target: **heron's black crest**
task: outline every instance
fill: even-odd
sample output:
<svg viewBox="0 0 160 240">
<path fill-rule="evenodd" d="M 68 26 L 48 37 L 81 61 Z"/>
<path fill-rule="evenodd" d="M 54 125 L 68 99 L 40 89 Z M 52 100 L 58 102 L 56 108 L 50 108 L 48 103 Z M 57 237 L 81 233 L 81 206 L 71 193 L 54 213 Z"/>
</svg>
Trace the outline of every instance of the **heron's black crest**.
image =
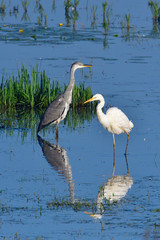
<svg viewBox="0 0 160 240">
<path fill-rule="evenodd" d="M 80 62 L 78 61 L 77 61 L 73 62 L 73 64 L 71 65 L 71 69 L 74 65 L 84 65 Z"/>
</svg>

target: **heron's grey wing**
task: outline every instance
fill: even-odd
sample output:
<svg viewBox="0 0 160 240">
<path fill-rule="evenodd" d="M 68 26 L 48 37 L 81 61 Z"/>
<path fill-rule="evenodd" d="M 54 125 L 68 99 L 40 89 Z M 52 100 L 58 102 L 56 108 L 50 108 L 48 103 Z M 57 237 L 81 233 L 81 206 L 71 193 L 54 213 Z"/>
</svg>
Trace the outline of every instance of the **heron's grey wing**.
<svg viewBox="0 0 160 240">
<path fill-rule="evenodd" d="M 43 153 L 46 159 L 50 164 L 52 166 L 57 170 L 63 174 L 64 174 L 65 166 L 65 161 L 64 157 L 62 153 L 62 149 L 61 148 L 57 148 L 57 146 L 53 144 L 50 143 L 42 138 L 38 135 L 38 140 L 39 144 L 41 147 Z"/>
<path fill-rule="evenodd" d="M 65 103 L 64 94 L 60 94 L 62 95 L 59 95 L 56 99 L 52 101 L 46 110 L 41 120 L 39 125 L 38 130 L 37 132 L 41 131 L 40 130 L 46 126 L 55 122 L 60 118 L 63 113 L 65 109 Z"/>
</svg>

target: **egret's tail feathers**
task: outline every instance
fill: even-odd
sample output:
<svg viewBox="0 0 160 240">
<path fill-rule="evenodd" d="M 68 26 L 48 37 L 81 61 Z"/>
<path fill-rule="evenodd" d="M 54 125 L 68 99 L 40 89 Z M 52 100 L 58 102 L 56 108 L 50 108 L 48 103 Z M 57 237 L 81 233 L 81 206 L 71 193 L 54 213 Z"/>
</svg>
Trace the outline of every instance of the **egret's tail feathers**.
<svg viewBox="0 0 160 240">
<path fill-rule="evenodd" d="M 129 123 L 131 130 L 134 126 L 134 125 L 131 120 Z"/>
</svg>

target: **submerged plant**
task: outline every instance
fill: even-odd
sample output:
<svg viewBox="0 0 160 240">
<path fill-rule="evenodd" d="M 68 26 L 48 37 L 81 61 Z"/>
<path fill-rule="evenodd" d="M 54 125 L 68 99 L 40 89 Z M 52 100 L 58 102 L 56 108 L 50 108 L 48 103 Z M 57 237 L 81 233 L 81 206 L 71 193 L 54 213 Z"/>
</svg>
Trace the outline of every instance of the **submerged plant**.
<svg viewBox="0 0 160 240">
<path fill-rule="evenodd" d="M 39 15 L 37 19 L 38 25 L 40 25 L 40 27 L 43 23 L 44 21 L 44 25 L 46 29 L 47 27 L 47 14 L 44 13 L 44 9 L 40 1 L 36 1 L 36 8 L 38 12 Z"/>
<path fill-rule="evenodd" d="M 25 13 L 27 13 L 29 4 L 30 4 L 30 0 L 21 0 L 22 6 L 24 10 Z"/>
<path fill-rule="evenodd" d="M 104 33 L 106 36 L 109 28 L 110 22 L 110 14 L 111 10 L 110 5 L 109 7 L 106 0 L 103 4 L 102 2 L 103 14 L 103 23 Z"/>
<path fill-rule="evenodd" d="M 154 24 L 159 23 L 160 23 L 160 9 L 159 4 L 156 0 L 154 1 L 149 1 L 148 4 L 149 8 L 150 7 L 152 14 L 153 22 Z"/>
<path fill-rule="evenodd" d="M 71 25 L 70 24 L 72 20 L 73 28 L 74 31 L 75 29 L 76 21 L 77 21 L 79 16 L 77 8 L 79 3 L 79 0 L 74 0 L 74 2 L 73 4 L 71 0 L 66 0 L 64 1 L 65 11 L 65 16 L 67 25 Z"/>
<path fill-rule="evenodd" d="M 6 7 L 4 0 L 2 0 L 0 6 L 0 11 L 1 15 L 3 13 L 5 13 Z"/>
<path fill-rule="evenodd" d="M 40 18 L 41 24 L 42 24 L 44 12 L 44 9 L 41 3 L 39 3 L 38 9 L 39 15 L 40 13 Z"/>
<path fill-rule="evenodd" d="M 0 14 L 3 21 L 6 13 L 5 10 L 6 10 L 6 6 L 4 2 L 4 0 L 2 0 L 0 6 Z"/>
<path fill-rule="evenodd" d="M 106 12 L 107 2 L 106 0 L 103 4 L 102 2 L 103 12 L 103 21 L 105 21 L 106 16 Z"/>
<path fill-rule="evenodd" d="M 74 0 L 74 3 L 72 7 L 71 17 L 73 24 L 73 30 L 75 30 L 75 26 L 76 22 L 78 19 L 79 15 L 77 9 L 78 3 L 79 5 L 79 0 Z"/>
<path fill-rule="evenodd" d="M 128 33 L 130 29 L 130 14 L 126 14 L 125 17 L 125 19 L 127 31 Z"/>
<path fill-rule="evenodd" d="M 91 19 L 91 25 L 92 27 L 96 26 L 97 22 L 96 24 L 97 18 L 97 13 L 96 15 L 97 9 L 97 5 L 95 8 L 94 4 L 91 8 L 91 16 L 92 14 Z"/>
<path fill-rule="evenodd" d="M 70 13 L 70 8 L 72 5 L 71 0 L 66 0 L 64 1 L 65 9 L 65 16 L 67 25 L 71 24 L 70 23 L 70 18 L 71 20 Z"/>
<path fill-rule="evenodd" d="M 30 19 L 28 15 L 28 7 L 30 3 L 30 0 L 21 0 L 22 6 L 24 10 L 24 11 L 23 15 L 21 19 L 23 22 L 23 20 L 26 21 L 30 21 Z"/>
<path fill-rule="evenodd" d="M 45 14 L 45 26 L 47 29 L 47 14 Z"/>
<path fill-rule="evenodd" d="M 55 0 L 53 0 L 52 3 L 52 11 L 55 11 L 56 7 L 55 2 Z"/>
<path fill-rule="evenodd" d="M 133 38 L 134 37 L 135 29 L 133 24 L 131 27 L 131 18 L 130 14 L 125 14 L 125 16 L 124 16 L 122 21 L 121 22 L 121 28 L 123 37 L 127 40 L 131 40 L 130 39 L 131 33 Z"/>
</svg>

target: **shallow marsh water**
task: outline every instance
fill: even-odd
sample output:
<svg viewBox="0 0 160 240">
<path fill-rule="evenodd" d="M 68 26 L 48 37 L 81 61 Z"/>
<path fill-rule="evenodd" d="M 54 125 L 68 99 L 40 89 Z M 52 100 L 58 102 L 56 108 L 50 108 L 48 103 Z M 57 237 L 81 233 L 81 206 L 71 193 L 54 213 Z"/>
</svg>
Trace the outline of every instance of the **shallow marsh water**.
<svg viewBox="0 0 160 240">
<path fill-rule="evenodd" d="M 68 127 L 62 122 L 59 129 L 59 145 L 61 149 L 56 149 L 54 128 L 50 127 L 40 133 L 41 139 L 36 139 L 36 126 L 31 128 L 17 128 L 19 120 L 12 119 L 14 128 L 4 124 L 9 120 L 0 119 L 3 126 L 0 130 L 0 159 L 1 163 L 0 180 L 0 238 L 11 239 L 128 239 L 160 239 L 159 205 L 160 193 L 159 187 L 160 181 L 159 169 L 160 165 L 160 153 L 159 112 L 160 108 L 159 53 L 160 36 L 158 31 L 153 30 L 152 16 L 146 1 L 112 1 L 111 22 L 107 37 L 104 36 L 104 30 L 102 26 L 102 2 L 92 1 L 81 1 L 78 8 L 79 14 L 75 31 L 65 25 L 64 7 L 63 2 L 55 1 L 55 10 L 51 11 L 51 6 L 41 1 L 47 14 L 48 26 L 38 26 L 37 21 L 38 14 L 33 7 L 35 3 L 31 1 L 28 10 L 30 21 L 21 20 L 23 10 L 19 0 L 19 13 L 17 17 L 9 16 L 9 10 L 14 6 L 7 4 L 6 15 L 1 21 L 1 53 L 3 57 L 1 64 L 1 75 L 4 68 L 7 74 L 17 73 L 17 67 L 23 63 L 28 67 L 38 64 L 41 70 L 46 69 L 51 78 L 58 81 L 62 84 L 69 81 L 69 69 L 73 61 L 78 60 L 87 63 L 93 63 L 93 69 L 76 70 L 76 84 L 85 81 L 85 86 L 90 86 L 93 92 L 103 94 L 107 104 L 116 106 L 123 110 L 134 123 L 134 128 L 130 135 L 127 159 L 129 167 L 129 176 L 127 176 L 127 167 L 124 152 L 127 139 L 125 135 L 116 136 L 116 166 L 115 173 L 116 177 L 112 179 L 113 161 L 112 135 L 103 129 L 95 116 L 90 122 L 86 120 L 75 128 Z M 125 15 L 131 13 L 131 23 L 135 29 L 131 28 L 129 36 L 123 36 L 120 23 Z M 118 202 L 109 204 L 105 200 L 112 191 L 111 186 L 116 186 Z M 91 9 L 93 5 L 97 6 L 97 24 L 93 29 L 91 25 Z M 60 159 L 58 162 L 51 160 L 53 155 Z M 24 27 L 22 35 L 17 31 Z M 31 36 L 36 35 L 37 41 Z M 64 25 L 59 27 L 61 21 Z M 79 205 L 70 204 L 74 202 Z M 57 205 L 52 203 L 57 201 Z"/>
</svg>

